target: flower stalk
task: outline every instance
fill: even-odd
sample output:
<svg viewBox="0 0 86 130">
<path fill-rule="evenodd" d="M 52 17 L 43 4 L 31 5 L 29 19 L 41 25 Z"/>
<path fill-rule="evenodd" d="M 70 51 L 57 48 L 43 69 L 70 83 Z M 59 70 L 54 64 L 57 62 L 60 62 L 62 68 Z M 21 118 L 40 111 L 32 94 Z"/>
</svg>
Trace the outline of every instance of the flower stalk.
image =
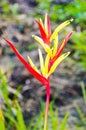
<svg viewBox="0 0 86 130">
<path fill-rule="evenodd" d="M 8 40 L 5 37 L 4 39 L 6 42 L 12 49 L 15 54 L 25 67 L 31 74 L 45 86 L 46 90 L 46 108 L 45 113 L 44 126 L 44 130 L 47 130 L 48 114 L 49 105 L 50 99 L 50 75 L 54 72 L 56 68 L 60 63 L 61 62 L 71 53 L 69 52 L 67 52 L 63 54 L 62 53 L 63 50 L 72 34 L 72 32 L 69 33 L 63 41 L 59 44 L 58 39 L 58 32 L 64 28 L 66 26 L 71 23 L 73 19 L 69 20 L 66 21 L 57 27 L 53 33 L 51 33 L 50 19 L 49 18 L 48 14 L 46 14 L 45 17 L 45 21 L 44 26 L 42 21 L 41 18 L 38 22 L 38 20 L 35 20 L 38 25 L 40 32 L 41 37 L 40 37 L 33 35 L 33 37 L 43 48 L 46 54 L 45 61 L 42 54 L 42 53 L 40 49 L 38 49 L 39 54 L 40 66 L 40 70 L 38 70 L 34 63 L 32 61 L 30 57 L 28 55 L 28 59 L 29 63 L 25 60 L 15 47 L 12 42 Z M 52 47 L 51 45 L 52 43 Z"/>
<path fill-rule="evenodd" d="M 46 86 L 46 106 L 45 115 L 44 126 L 44 130 L 48 129 L 47 128 L 48 116 L 48 112 L 50 99 L 50 83 L 48 78 L 48 84 Z"/>
</svg>

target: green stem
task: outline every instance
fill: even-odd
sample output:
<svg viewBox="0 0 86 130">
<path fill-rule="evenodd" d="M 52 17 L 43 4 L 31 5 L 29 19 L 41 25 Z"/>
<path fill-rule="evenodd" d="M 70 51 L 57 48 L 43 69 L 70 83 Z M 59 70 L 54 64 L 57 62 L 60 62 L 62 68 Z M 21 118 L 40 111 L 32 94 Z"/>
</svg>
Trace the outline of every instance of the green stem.
<svg viewBox="0 0 86 130">
<path fill-rule="evenodd" d="M 50 86 L 49 81 L 48 79 L 48 84 L 46 86 L 46 108 L 45 115 L 44 126 L 44 130 L 48 129 L 47 128 L 48 118 L 48 111 L 50 98 Z"/>
</svg>

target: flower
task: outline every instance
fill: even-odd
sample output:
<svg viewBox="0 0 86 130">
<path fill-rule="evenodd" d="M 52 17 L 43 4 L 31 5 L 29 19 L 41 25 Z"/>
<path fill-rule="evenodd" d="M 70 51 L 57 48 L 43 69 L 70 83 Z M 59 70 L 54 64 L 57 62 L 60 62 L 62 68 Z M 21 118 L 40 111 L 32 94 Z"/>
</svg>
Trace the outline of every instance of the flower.
<svg viewBox="0 0 86 130">
<path fill-rule="evenodd" d="M 66 58 L 70 53 L 71 52 L 67 52 L 61 55 L 62 52 L 67 42 L 71 36 L 72 34 L 72 32 L 70 32 L 59 46 L 57 46 L 57 36 L 56 39 L 54 41 L 53 49 L 49 49 L 52 51 L 50 53 L 48 52 L 45 59 L 45 62 L 43 57 L 42 54 L 42 53 L 40 49 L 38 49 L 40 62 L 40 66 L 41 74 L 46 78 L 47 78 L 54 72 L 56 68 L 60 63 L 60 62 Z M 36 67 L 28 55 L 28 58 L 29 62 L 34 69 L 38 72 L 40 73 L 38 69 Z"/>
<path fill-rule="evenodd" d="M 12 42 L 11 42 L 8 40 L 4 38 L 4 39 L 6 42 L 12 49 L 18 58 L 23 64 L 29 72 L 45 86 L 46 90 L 46 110 L 45 115 L 44 130 L 48 129 L 47 128 L 48 111 L 49 104 L 50 98 L 50 83 L 49 79 L 50 75 L 54 72 L 56 68 L 60 63 L 62 61 L 71 53 L 69 52 L 65 52 L 67 53 L 62 54 L 62 52 L 65 46 L 72 34 L 72 32 L 69 33 L 63 41 L 59 44 L 58 43 L 58 32 L 63 28 L 69 24 L 73 19 L 69 20 L 66 21 L 57 27 L 53 33 L 51 33 L 50 19 L 49 18 L 48 14 L 46 14 L 45 17 L 45 22 L 44 26 L 43 23 L 41 19 L 39 20 L 41 21 L 36 20 L 37 24 L 38 24 L 41 36 L 41 38 L 37 36 L 33 35 L 34 39 L 38 41 L 44 49 L 46 53 L 46 56 L 44 60 L 42 53 L 40 49 L 38 49 L 40 64 L 40 72 L 32 61 L 30 57 L 28 55 L 28 59 L 29 63 L 25 60 L 15 47 Z"/>
<path fill-rule="evenodd" d="M 69 24 L 72 20 L 68 20 L 57 27 L 53 33 L 51 34 L 50 20 L 48 14 L 46 14 L 45 17 L 45 23 L 44 27 L 43 24 L 42 20 L 38 21 L 36 19 L 36 21 L 39 26 L 39 28 L 41 35 L 42 38 L 39 37 L 34 35 L 33 36 L 42 46 L 44 48 L 45 52 L 47 52 L 45 59 L 45 61 L 42 55 L 42 53 L 40 49 L 38 49 L 39 54 L 40 66 L 40 72 L 32 61 L 30 57 L 28 55 L 28 59 L 29 63 L 22 57 L 18 51 L 10 41 L 6 39 L 5 40 L 10 46 L 13 50 L 19 59 L 24 65 L 31 73 L 34 77 L 38 79 L 41 83 L 46 84 L 47 82 L 48 77 L 54 72 L 56 68 L 60 63 L 63 60 L 71 53 L 69 52 L 65 53 L 61 55 L 62 52 L 67 42 L 71 36 L 72 34 L 72 32 L 70 32 L 62 42 L 58 46 L 58 32 L 64 27 Z M 53 44 L 54 45 L 50 46 L 52 42 L 53 40 Z"/>
<path fill-rule="evenodd" d="M 36 21 L 39 27 L 40 32 L 41 36 L 42 37 L 39 37 L 35 35 L 33 35 L 34 39 L 39 43 L 41 44 L 41 45 L 44 49 L 47 54 L 45 59 L 45 63 L 41 52 L 41 50 L 39 50 L 40 66 L 41 71 L 43 76 L 47 78 L 54 72 L 58 64 L 70 54 L 70 52 L 64 53 L 62 56 L 61 54 L 65 46 L 72 34 L 72 32 L 70 32 L 62 42 L 62 44 L 61 42 L 58 46 L 58 32 L 66 26 L 72 21 L 74 20 L 72 19 L 68 20 L 58 26 L 52 34 L 51 31 L 50 20 L 48 14 L 46 14 L 45 17 L 45 21 L 44 26 L 42 21 L 40 18 L 39 22 L 37 19 Z"/>
</svg>

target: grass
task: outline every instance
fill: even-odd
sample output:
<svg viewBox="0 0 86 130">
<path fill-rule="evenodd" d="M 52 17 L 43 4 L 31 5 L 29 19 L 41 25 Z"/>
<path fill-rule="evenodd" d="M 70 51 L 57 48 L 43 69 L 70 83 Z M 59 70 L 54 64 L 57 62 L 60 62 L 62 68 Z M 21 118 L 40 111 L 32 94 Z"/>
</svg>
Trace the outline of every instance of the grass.
<svg viewBox="0 0 86 130">
<path fill-rule="evenodd" d="M 28 126 L 29 127 L 26 127 L 23 117 L 22 110 L 19 104 L 18 103 L 17 99 L 13 101 L 10 100 L 9 97 L 8 85 L 6 79 L 6 78 L 2 72 L 0 70 L 0 92 L 3 96 L 5 103 L 5 107 L 3 109 L 3 115 L 1 110 L 0 117 L 0 128 L 1 130 L 5 130 L 7 129 L 8 130 L 13 129 L 18 130 L 22 129 L 20 130 L 42 130 L 43 128 L 44 113 L 45 109 L 43 108 L 45 108 L 45 104 L 42 100 L 41 105 L 42 112 L 41 110 L 40 115 L 32 119 Z M 53 103 L 50 104 L 49 115 L 49 121 L 48 126 L 50 127 L 46 129 L 53 130 L 51 129 L 58 130 L 67 130 L 66 125 L 67 121 L 68 113 L 66 113 L 62 121 L 61 122 L 60 124 L 58 116 L 58 110 L 54 111 L 53 110 Z M 5 117 L 5 121 L 4 123 L 4 119 Z M 6 126 L 6 129 L 5 128 Z"/>
<path fill-rule="evenodd" d="M 25 130 L 26 127 L 23 119 L 22 111 L 18 103 L 17 99 L 13 101 L 11 99 L 10 101 L 9 94 L 8 85 L 6 79 L 6 78 L 2 72 L 0 70 L 0 80 L 1 78 L 0 83 L 0 92 L 2 95 L 4 99 L 5 103 L 5 107 L 3 109 L 3 116 L 4 114 L 6 121 L 5 119 L 5 123 L 7 130 L 8 130 L 13 127 L 14 127 L 18 130 L 21 128 L 23 130 Z M 15 95 L 17 93 L 16 91 Z M 1 120 L 2 122 L 2 117 Z M 3 122 L 4 124 L 4 121 Z"/>
<path fill-rule="evenodd" d="M 76 109 L 80 118 L 80 120 L 77 125 L 76 128 L 78 130 L 86 130 L 86 115 L 84 115 L 84 114 L 78 105 L 76 105 Z M 86 107 L 86 91 L 84 83 L 82 81 L 81 85 L 83 97 L 84 103 Z"/>
<path fill-rule="evenodd" d="M 6 79 L 6 78 L 2 72 L 0 70 L 0 92 L 3 96 L 5 102 L 5 106 L 2 111 L 1 109 L 0 112 L 0 130 L 11 130 L 9 129 L 14 130 L 14 129 L 17 130 L 43 130 L 43 125 L 45 109 L 45 102 L 41 101 L 40 104 L 41 102 L 41 108 L 40 115 L 37 116 L 32 119 L 28 125 L 29 126 L 26 126 L 24 120 L 21 107 L 20 106 L 18 103 L 17 99 L 13 101 L 10 101 L 9 96 L 8 85 Z M 49 115 L 48 126 L 47 130 L 70 130 L 70 129 L 67 123 L 68 113 L 67 111 L 66 113 L 62 120 L 61 121 L 58 115 L 58 109 L 54 110 L 53 108 L 54 104 L 54 101 L 50 103 L 49 111 Z M 80 118 L 80 122 L 75 126 L 75 130 L 85 130 L 86 128 L 86 117 L 81 110 L 78 105 L 76 105 L 76 109 L 78 113 Z M 86 106 L 86 92 L 85 88 L 84 83 L 81 83 L 82 91 L 83 95 L 83 99 Z"/>
</svg>

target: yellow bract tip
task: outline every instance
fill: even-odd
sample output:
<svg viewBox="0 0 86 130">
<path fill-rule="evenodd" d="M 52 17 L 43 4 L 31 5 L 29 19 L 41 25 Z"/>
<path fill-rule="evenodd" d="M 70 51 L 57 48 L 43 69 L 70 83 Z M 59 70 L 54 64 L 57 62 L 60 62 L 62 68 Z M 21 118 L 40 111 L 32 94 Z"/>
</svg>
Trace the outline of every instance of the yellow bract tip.
<svg viewBox="0 0 86 130">
<path fill-rule="evenodd" d="M 32 35 L 33 39 L 35 36 L 36 35 Z"/>
<path fill-rule="evenodd" d="M 0 120 L 3 120 L 4 122 L 4 117 L 1 110 L 0 111 Z"/>
<path fill-rule="evenodd" d="M 70 21 L 71 22 L 75 19 L 71 18 Z"/>
<path fill-rule="evenodd" d="M 40 19 L 40 23 L 43 28 L 44 28 L 43 23 L 41 17 Z"/>
<path fill-rule="evenodd" d="M 43 75 L 44 77 L 45 75 L 45 70 L 44 65 L 44 61 L 41 50 L 39 49 L 38 48 L 40 62 L 40 68 Z"/>
</svg>

